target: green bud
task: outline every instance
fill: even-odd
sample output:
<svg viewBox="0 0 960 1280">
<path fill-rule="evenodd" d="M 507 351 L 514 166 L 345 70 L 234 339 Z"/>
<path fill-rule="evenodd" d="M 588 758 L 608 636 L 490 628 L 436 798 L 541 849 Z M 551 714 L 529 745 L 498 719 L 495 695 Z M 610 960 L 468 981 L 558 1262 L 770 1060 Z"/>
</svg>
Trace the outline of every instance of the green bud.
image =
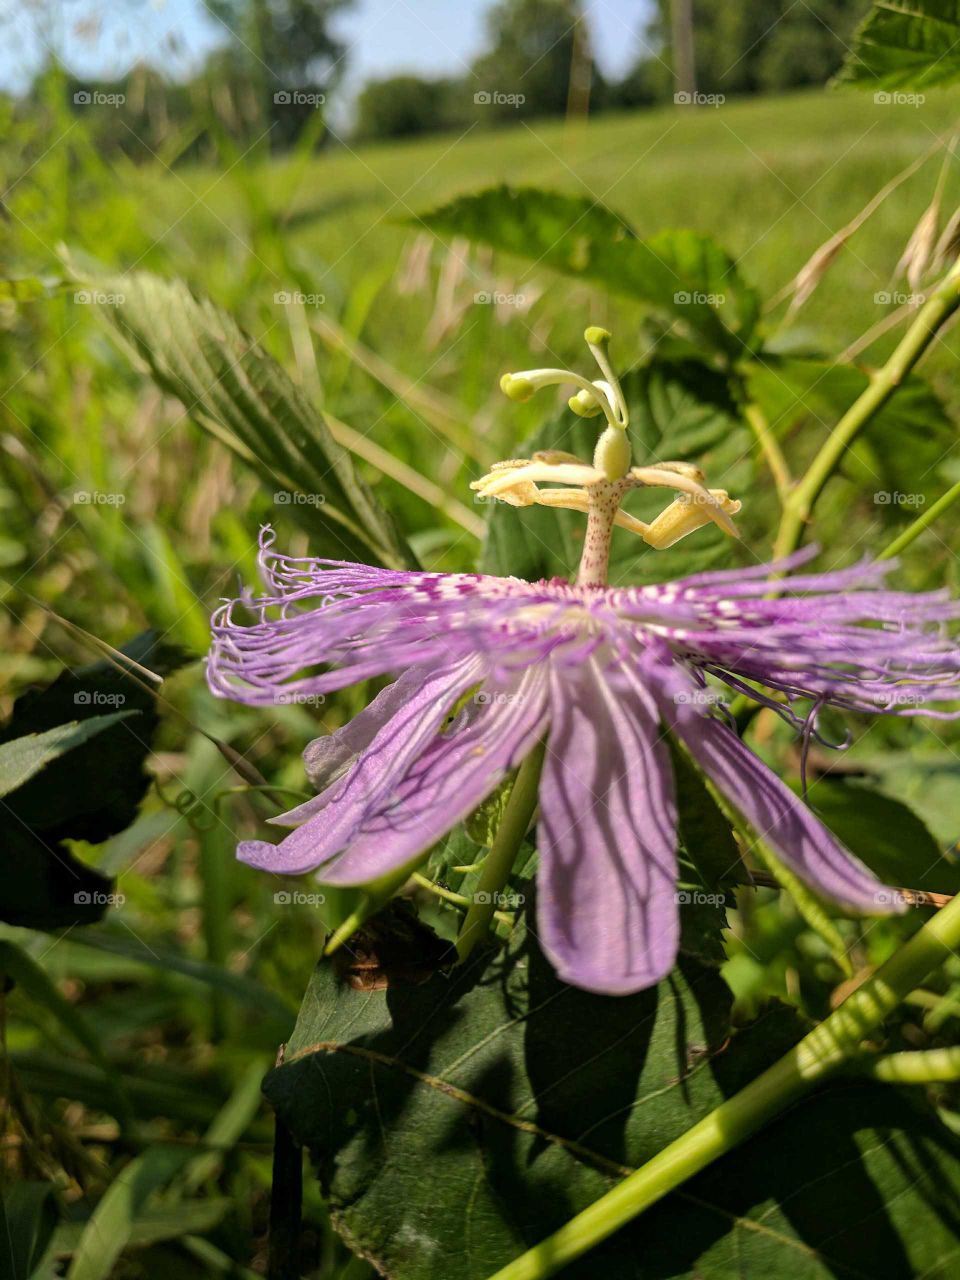
<svg viewBox="0 0 960 1280">
<path fill-rule="evenodd" d="M 584 333 L 585 341 L 590 345 L 603 346 L 612 339 L 610 332 L 603 328 L 598 326 L 589 326 Z"/>
<path fill-rule="evenodd" d="M 500 380 L 500 386 L 502 390 L 508 397 L 516 402 L 521 403 L 528 401 L 534 395 L 536 388 L 530 380 L 510 373 L 505 373 Z"/>
</svg>

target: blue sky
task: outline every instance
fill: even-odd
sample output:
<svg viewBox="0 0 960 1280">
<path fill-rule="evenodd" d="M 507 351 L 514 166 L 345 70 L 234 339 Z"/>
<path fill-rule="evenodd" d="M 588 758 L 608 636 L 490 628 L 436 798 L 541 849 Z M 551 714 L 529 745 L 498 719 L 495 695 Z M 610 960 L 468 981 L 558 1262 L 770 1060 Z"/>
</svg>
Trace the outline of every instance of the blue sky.
<svg viewBox="0 0 960 1280">
<path fill-rule="evenodd" d="M 56 49 L 72 71 L 81 76 L 121 74 L 141 58 L 177 73 L 191 70 L 222 37 L 222 29 L 206 14 L 201 0 L 0 0 L 0 85 L 16 90 L 24 88 L 43 56 L 45 47 Z M 369 77 L 400 71 L 416 71 L 428 74 L 457 73 L 479 49 L 484 39 L 484 16 L 491 0 L 357 0 L 352 10 L 337 20 L 338 31 L 349 45 L 347 85 L 353 88 Z M 633 60 L 648 0 L 585 0 L 599 65 L 609 75 L 621 74 Z"/>
</svg>

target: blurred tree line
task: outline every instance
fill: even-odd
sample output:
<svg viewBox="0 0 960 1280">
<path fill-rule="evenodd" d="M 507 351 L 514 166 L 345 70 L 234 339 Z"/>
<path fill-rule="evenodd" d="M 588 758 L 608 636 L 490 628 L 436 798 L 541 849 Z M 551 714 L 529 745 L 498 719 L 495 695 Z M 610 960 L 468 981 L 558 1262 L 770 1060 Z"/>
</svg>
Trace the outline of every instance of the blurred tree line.
<svg viewBox="0 0 960 1280">
<path fill-rule="evenodd" d="M 580 0 L 495 0 L 487 14 L 485 47 L 463 76 L 440 79 L 401 74 L 369 82 L 357 96 L 351 133 L 357 139 L 391 138 L 534 118 L 670 103 L 678 87 L 727 96 L 772 92 L 824 82 L 839 66 L 852 31 L 869 6 L 869 0 L 754 0 L 655 0 L 638 35 L 635 62 L 621 80 L 607 80 L 593 63 L 589 22 Z M 336 20 L 355 0 L 204 0 L 230 37 L 191 79 L 173 83 L 152 67 L 138 66 L 118 82 L 90 84 L 62 76 L 70 104 L 80 113 L 91 105 L 115 105 L 88 115 L 98 146 L 144 160 L 155 154 L 168 161 L 220 152 L 226 142 L 242 149 L 260 143 L 281 150 L 300 140 L 314 146 L 330 142 L 326 113 L 340 90 L 348 52 L 335 34 Z M 39 76 L 24 105 L 41 107 L 44 92 Z M 679 29 L 684 47 L 675 59 L 672 45 Z"/>
</svg>

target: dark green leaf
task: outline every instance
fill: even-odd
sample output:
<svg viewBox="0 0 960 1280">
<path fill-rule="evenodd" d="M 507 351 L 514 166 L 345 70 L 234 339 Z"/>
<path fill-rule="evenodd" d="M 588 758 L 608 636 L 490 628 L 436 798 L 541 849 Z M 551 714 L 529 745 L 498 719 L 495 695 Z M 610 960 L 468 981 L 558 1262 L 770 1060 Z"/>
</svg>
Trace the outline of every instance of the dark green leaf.
<svg viewBox="0 0 960 1280">
<path fill-rule="evenodd" d="M 92 717 L 81 723 L 75 721 L 64 724 L 40 734 L 28 734 L 0 745 L 0 798 L 18 788 L 52 761 L 134 712 L 118 712 Z"/>
<path fill-rule="evenodd" d="M 137 350 L 160 389 L 181 399 L 189 414 L 219 438 L 239 444 L 239 451 L 280 497 L 278 501 L 314 534 L 314 547 L 341 559 L 374 560 L 392 567 L 414 567 L 415 561 L 391 519 L 356 475 L 351 456 L 334 440 L 322 416 L 281 366 L 256 342 L 243 332 L 228 314 L 207 299 L 195 297 L 181 280 L 165 281 L 146 273 L 132 273 L 122 277 L 95 280 L 95 296 L 121 300 L 101 308 L 111 323 Z"/>
<path fill-rule="evenodd" d="M 683 849 L 696 869 L 702 884 L 712 891 L 741 881 L 741 858 L 730 824 L 711 795 L 701 775 L 682 748 L 671 736 L 666 739 L 672 761 L 677 799 L 679 836 Z"/>
<path fill-rule="evenodd" d="M 667 230 L 644 242 L 622 218 L 593 199 L 530 188 L 500 186 L 461 197 L 417 217 L 416 221 L 439 233 L 465 237 L 587 279 L 603 287 L 645 302 L 682 324 L 729 357 L 740 357 L 751 338 L 759 311 L 756 294 L 739 278 L 734 261 L 708 236 L 688 230 Z"/>
<path fill-rule="evenodd" d="M 809 788 L 808 797 L 814 810 L 830 829 L 888 885 L 951 894 L 960 893 L 960 864 L 943 856 L 941 849 L 921 819 L 903 803 L 875 790 L 853 783 L 820 779 Z"/>
<path fill-rule="evenodd" d="M 0 919 L 26 927 L 53 928 L 97 920 L 106 910 L 112 882 L 79 862 L 62 842 L 69 839 L 100 843 L 132 823 L 150 780 L 143 767 L 158 720 L 152 685 L 120 657 L 63 673 L 46 689 L 29 691 L 16 700 L 12 716 L 0 732 L 0 744 L 61 728 L 69 720 L 94 723 L 105 713 L 124 712 L 88 742 L 51 761 L 1 802 L 4 821 L 1 848 L 4 871 L 0 901 Z M 126 656 L 163 676 L 185 660 L 180 650 L 160 642 L 154 633 L 146 633 L 126 646 Z"/>
<path fill-rule="evenodd" d="M 355 974 L 342 983 L 333 964 L 321 963 L 312 980 L 283 1066 L 266 1078 L 266 1094 L 299 1143 L 311 1148 L 340 1230 L 389 1276 L 484 1279 L 517 1252 L 608 1188 L 618 1165 L 654 1154 L 719 1097 L 709 1063 L 728 1033 L 729 993 L 717 974 L 689 959 L 661 989 L 619 999 L 590 996 L 560 983 L 520 926 L 505 953 L 485 952 L 464 968 L 410 983 L 403 957 L 395 949 L 372 981 Z M 574 1153 L 557 1135 L 597 1153 Z M 593 1274 L 608 1274 L 597 1257 Z"/>
<path fill-rule="evenodd" d="M 0 1196 L 0 1272 L 12 1280 L 27 1280 L 43 1258 L 59 1218 L 59 1209 L 53 1184 L 44 1182 L 19 1182 L 7 1187 Z"/>
<path fill-rule="evenodd" d="M 960 79 L 960 7 L 955 0 L 881 0 L 873 8 L 857 32 L 838 81 L 855 84 L 881 94 L 880 103 L 896 102 L 888 91 L 907 91 L 951 84 Z"/>
<path fill-rule="evenodd" d="M 333 965 L 321 964 L 310 985 L 284 1064 L 266 1079 L 266 1094 L 297 1140 L 310 1149 L 338 1231 L 392 1280 L 483 1280 L 607 1191 L 625 1171 L 647 1160 L 786 1050 L 801 1032 L 794 1015 L 779 1010 L 727 1042 L 729 994 L 714 973 L 687 959 L 661 988 L 625 998 L 597 998 L 559 984 L 538 950 L 518 929 L 507 952 L 481 955 L 463 969 L 406 982 L 400 964 L 378 973 L 376 983 L 338 981 Z M 637 1280 L 637 1276 L 738 1280 L 745 1275 L 785 1275 L 797 1280 L 835 1280 L 839 1275 L 895 1280 L 911 1275 L 948 1276 L 960 1210 L 960 1146 L 921 1104 L 890 1088 L 854 1081 L 810 1097 L 563 1273 L 564 1280 Z"/>
</svg>

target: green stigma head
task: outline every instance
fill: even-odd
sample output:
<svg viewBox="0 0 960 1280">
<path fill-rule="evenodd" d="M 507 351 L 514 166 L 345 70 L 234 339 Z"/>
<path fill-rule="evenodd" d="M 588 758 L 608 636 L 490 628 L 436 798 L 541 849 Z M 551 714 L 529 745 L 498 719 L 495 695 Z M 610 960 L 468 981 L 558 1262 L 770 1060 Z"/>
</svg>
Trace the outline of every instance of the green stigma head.
<svg viewBox="0 0 960 1280">
<path fill-rule="evenodd" d="M 610 332 L 599 326 L 588 326 L 584 333 L 584 338 L 588 345 L 602 347 L 611 340 L 611 336 Z"/>
<path fill-rule="evenodd" d="M 502 390 L 508 397 L 516 402 L 521 403 L 528 401 L 535 393 L 536 387 L 529 379 L 509 373 L 505 373 L 500 380 L 500 386 Z"/>
<path fill-rule="evenodd" d="M 568 399 L 568 406 L 574 413 L 583 418 L 592 418 L 604 412 L 602 406 L 597 397 L 590 395 L 586 390 L 582 389 Z"/>
</svg>

